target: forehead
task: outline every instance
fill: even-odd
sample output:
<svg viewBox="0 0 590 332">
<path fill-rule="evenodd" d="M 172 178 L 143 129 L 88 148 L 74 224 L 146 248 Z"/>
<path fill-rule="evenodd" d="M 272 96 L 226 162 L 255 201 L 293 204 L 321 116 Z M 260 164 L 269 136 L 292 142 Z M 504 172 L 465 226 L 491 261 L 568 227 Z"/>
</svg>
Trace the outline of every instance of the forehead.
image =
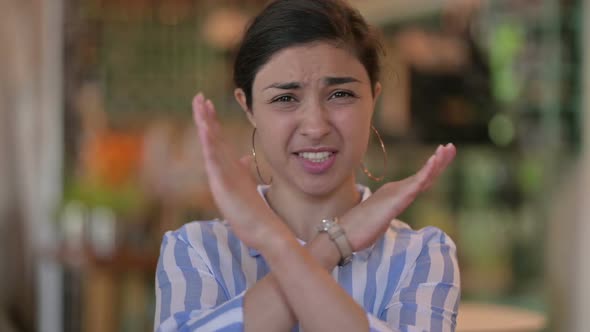
<svg viewBox="0 0 590 332">
<path fill-rule="evenodd" d="M 315 42 L 315 43 L 293 46 L 282 50 L 274 54 L 266 64 L 262 66 L 256 75 L 253 86 L 254 90 L 260 89 L 268 84 L 272 84 L 278 82 L 294 82 L 309 83 L 320 80 L 324 77 L 330 76 L 335 77 L 344 76 L 353 77 L 364 83 L 369 83 L 369 77 L 362 63 L 349 51 L 345 49 L 337 47 L 330 43 L 326 42 Z"/>
</svg>

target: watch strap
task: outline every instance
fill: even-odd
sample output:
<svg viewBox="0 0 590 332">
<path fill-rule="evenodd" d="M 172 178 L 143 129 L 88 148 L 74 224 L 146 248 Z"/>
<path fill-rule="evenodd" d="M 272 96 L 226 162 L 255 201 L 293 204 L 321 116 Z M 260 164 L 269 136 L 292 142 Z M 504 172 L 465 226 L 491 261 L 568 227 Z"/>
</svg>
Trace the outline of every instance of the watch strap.
<svg viewBox="0 0 590 332">
<path fill-rule="evenodd" d="M 338 265 L 341 266 L 348 264 L 352 259 L 352 249 L 344 230 L 338 223 L 338 219 L 337 217 L 332 220 L 322 220 L 324 228 L 320 230 L 328 233 L 330 239 L 333 241 L 341 255 L 341 259 Z"/>
</svg>

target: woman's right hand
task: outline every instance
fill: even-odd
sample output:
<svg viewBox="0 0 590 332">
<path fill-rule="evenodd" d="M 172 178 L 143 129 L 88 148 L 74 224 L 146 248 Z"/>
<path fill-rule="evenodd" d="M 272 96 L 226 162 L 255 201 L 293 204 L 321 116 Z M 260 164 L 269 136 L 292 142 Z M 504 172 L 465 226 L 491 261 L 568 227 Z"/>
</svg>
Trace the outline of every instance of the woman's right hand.
<svg viewBox="0 0 590 332">
<path fill-rule="evenodd" d="M 269 239 L 278 238 L 277 234 L 290 234 L 290 232 L 263 200 L 257 191 L 255 182 L 248 170 L 239 160 L 233 152 L 226 140 L 216 114 L 215 108 L 211 100 L 206 100 L 202 94 L 198 94 L 193 100 L 193 114 L 203 152 L 204 164 L 208 178 L 209 186 L 216 204 L 224 218 L 230 225 L 234 233 L 248 246 L 260 250 L 262 245 L 267 245 Z"/>
<path fill-rule="evenodd" d="M 444 146 L 439 146 L 435 153 L 417 173 L 403 180 L 399 181 L 386 183 L 367 199 L 347 212 L 339 219 L 352 247 L 353 251 L 359 251 L 372 245 L 388 228 L 392 220 L 401 214 L 415 199 L 420 193 L 429 189 L 435 181 L 454 159 L 456 152 L 454 145 L 450 144 Z"/>
</svg>

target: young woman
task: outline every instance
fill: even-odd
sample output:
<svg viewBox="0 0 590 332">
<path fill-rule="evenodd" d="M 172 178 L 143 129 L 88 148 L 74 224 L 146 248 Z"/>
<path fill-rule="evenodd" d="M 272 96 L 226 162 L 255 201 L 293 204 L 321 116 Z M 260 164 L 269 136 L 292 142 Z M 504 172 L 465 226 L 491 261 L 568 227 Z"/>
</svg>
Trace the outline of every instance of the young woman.
<svg viewBox="0 0 590 332">
<path fill-rule="evenodd" d="M 164 236 L 157 272 L 155 329 L 162 331 L 288 331 L 299 327 L 306 331 L 454 331 L 460 288 L 455 245 L 444 233 L 433 227 L 415 231 L 395 218 L 423 191 L 428 189 L 455 156 L 454 145 L 440 146 L 423 168 L 410 178 L 385 184 L 372 195 L 367 188 L 355 183 L 355 172 L 361 164 L 372 131 L 371 118 L 381 87 L 379 83 L 379 42 L 359 13 L 340 0 L 277 0 L 268 5 L 254 20 L 247 30 L 235 62 L 235 96 L 252 125 L 256 153 L 263 153 L 272 171 L 271 184 L 257 187 L 247 167 L 251 163 L 257 167 L 256 155 L 243 162 L 237 161 L 223 134 L 212 103 L 199 93 L 193 100 L 194 116 L 203 150 L 210 188 L 224 220 L 194 222 Z"/>
</svg>

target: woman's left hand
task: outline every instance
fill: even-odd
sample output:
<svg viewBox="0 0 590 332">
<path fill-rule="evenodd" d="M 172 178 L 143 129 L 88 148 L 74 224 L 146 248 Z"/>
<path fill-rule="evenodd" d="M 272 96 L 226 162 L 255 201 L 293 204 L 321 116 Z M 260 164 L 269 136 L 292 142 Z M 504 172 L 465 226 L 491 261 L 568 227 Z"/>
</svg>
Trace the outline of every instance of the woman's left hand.
<svg viewBox="0 0 590 332">
<path fill-rule="evenodd" d="M 456 154 L 456 148 L 451 144 L 444 146 L 439 146 L 435 153 L 416 174 L 403 180 L 386 183 L 367 199 L 347 212 L 341 218 L 341 222 L 346 231 L 353 251 L 358 251 L 366 248 L 374 243 L 386 230 L 390 225 L 391 221 L 404 211 L 417 197 L 421 193 L 428 190 L 445 169 L 450 165 Z"/>
<path fill-rule="evenodd" d="M 215 201 L 222 215 L 232 227 L 232 231 L 248 246 L 258 249 L 268 239 L 273 237 L 269 233 L 275 234 L 281 231 L 285 231 L 285 225 L 281 223 L 274 213 L 264 202 L 257 191 L 255 182 L 246 166 L 240 163 L 225 140 L 225 136 L 221 133 L 221 127 L 217 119 L 214 106 L 210 100 L 206 100 L 200 92 L 193 100 L 193 114 L 204 158 L 206 172 L 208 176 L 209 185 Z"/>
</svg>

